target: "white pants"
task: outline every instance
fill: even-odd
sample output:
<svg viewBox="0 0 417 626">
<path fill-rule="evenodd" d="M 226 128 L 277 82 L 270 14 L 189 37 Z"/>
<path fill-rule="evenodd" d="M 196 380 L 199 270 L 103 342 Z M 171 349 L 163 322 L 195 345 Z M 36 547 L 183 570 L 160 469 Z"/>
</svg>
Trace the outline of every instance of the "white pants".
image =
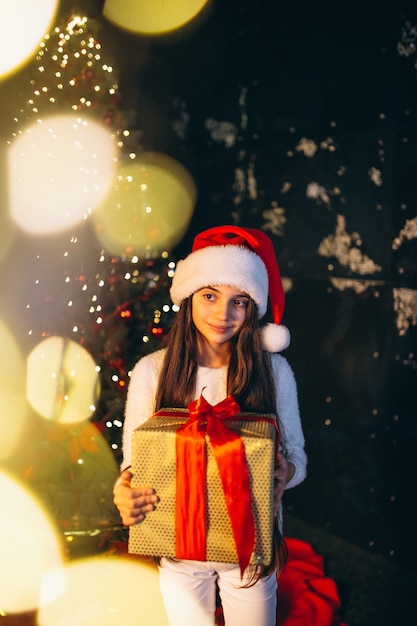
<svg viewBox="0 0 417 626">
<path fill-rule="evenodd" d="M 233 564 L 192 561 L 171 561 L 163 558 L 159 568 L 160 576 L 160 585 L 170 626 L 211 626 L 215 623 L 216 593 L 216 582 L 219 589 L 226 626 L 276 626 L 277 579 L 275 573 L 267 578 L 262 578 L 250 587 L 242 587 L 246 579 L 241 580 L 239 567 Z"/>
</svg>

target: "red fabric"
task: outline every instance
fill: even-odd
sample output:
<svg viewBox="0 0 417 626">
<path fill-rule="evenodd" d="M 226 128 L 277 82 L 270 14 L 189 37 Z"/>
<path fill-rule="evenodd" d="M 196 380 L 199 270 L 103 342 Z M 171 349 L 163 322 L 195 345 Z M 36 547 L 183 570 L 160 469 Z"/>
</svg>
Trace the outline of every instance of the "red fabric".
<svg viewBox="0 0 417 626">
<path fill-rule="evenodd" d="M 209 437 L 221 479 L 236 546 L 240 567 L 242 572 L 246 569 L 255 545 L 255 524 L 253 516 L 249 473 L 242 438 L 226 426 L 224 421 L 235 418 L 241 409 L 231 395 L 213 407 L 202 396 L 189 405 L 190 419 L 176 431 L 177 474 L 176 505 L 176 558 L 206 560 L 206 513 L 205 493 L 206 465 L 205 432 Z"/>
<path fill-rule="evenodd" d="M 316 552 L 310 544 L 297 539 L 286 538 L 289 556 L 288 561 L 279 579 L 278 592 L 277 626 L 344 626 L 337 614 L 341 606 L 340 599 L 335 581 L 326 576 L 323 563 L 323 557 Z"/>
<path fill-rule="evenodd" d="M 277 626 L 346 626 L 341 620 L 337 613 L 341 605 L 336 583 L 325 574 L 322 556 L 315 552 L 311 545 L 298 539 L 285 538 L 288 549 L 288 560 L 279 579 L 278 589 Z M 221 607 L 219 607 L 216 614 L 216 626 L 224 626 L 224 622 Z"/>
</svg>

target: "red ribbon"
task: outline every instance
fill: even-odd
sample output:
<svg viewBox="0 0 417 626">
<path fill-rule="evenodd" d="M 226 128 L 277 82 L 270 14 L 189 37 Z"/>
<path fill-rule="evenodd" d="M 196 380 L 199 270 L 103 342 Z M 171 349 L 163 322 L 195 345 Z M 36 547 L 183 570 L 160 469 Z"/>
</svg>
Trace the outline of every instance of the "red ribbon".
<svg viewBox="0 0 417 626">
<path fill-rule="evenodd" d="M 224 421 L 232 419 L 240 412 L 240 407 L 231 395 L 213 407 L 202 396 L 189 405 L 189 420 L 176 431 L 177 476 L 176 481 L 176 557 L 182 559 L 206 560 L 206 548 L 207 530 L 205 485 L 207 460 L 206 456 L 205 433 L 209 436 L 210 441 L 221 479 L 242 575 L 249 563 L 255 544 L 255 524 L 253 515 L 249 473 L 244 446 L 241 436 L 226 426 Z"/>
</svg>

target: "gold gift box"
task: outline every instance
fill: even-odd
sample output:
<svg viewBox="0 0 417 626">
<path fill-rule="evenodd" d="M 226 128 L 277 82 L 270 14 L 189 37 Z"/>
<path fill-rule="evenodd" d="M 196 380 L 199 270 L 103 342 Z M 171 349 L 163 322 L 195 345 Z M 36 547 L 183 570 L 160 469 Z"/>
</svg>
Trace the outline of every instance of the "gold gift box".
<svg viewBox="0 0 417 626">
<path fill-rule="evenodd" d="M 134 431 L 132 442 L 132 486 L 147 485 L 154 487 L 160 499 L 155 511 L 148 513 L 144 521 L 130 527 L 128 547 L 130 553 L 163 557 L 175 557 L 176 538 L 175 533 L 176 447 L 176 430 L 187 421 L 187 411 L 183 409 L 162 409 Z M 250 564 L 265 565 L 270 563 L 272 555 L 274 468 L 276 428 L 272 422 L 276 416 L 248 413 L 242 413 L 226 422 L 227 426 L 241 436 L 244 445 L 251 483 L 252 507 L 255 524 L 255 546 L 250 560 Z M 238 563 L 238 557 L 221 481 L 209 441 L 206 434 L 207 468 L 206 477 L 207 526 L 206 561 Z M 162 415 L 165 410 L 168 414 L 178 413 L 178 417 Z"/>
</svg>

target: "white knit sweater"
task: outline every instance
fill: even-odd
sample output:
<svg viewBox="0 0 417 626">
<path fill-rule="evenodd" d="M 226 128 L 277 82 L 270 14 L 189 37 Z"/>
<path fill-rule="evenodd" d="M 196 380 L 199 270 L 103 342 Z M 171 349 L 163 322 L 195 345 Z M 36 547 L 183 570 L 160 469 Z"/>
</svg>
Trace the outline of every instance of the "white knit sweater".
<svg viewBox="0 0 417 626">
<path fill-rule="evenodd" d="M 276 383 L 277 395 L 277 407 L 281 429 L 281 438 L 284 439 L 287 453 L 287 460 L 295 466 L 295 473 L 286 488 L 294 487 L 302 481 L 306 475 L 307 458 L 304 449 L 304 438 L 300 418 L 296 385 L 293 372 L 286 359 L 281 354 L 270 354 Z M 133 369 L 129 386 L 126 405 L 123 438 L 123 456 L 122 469 L 131 465 L 131 443 L 133 431 L 155 413 L 155 396 L 159 377 L 164 357 L 164 350 L 160 350 L 142 358 Z M 199 398 L 204 387 L 204 397 L 212 405 L 216 404 L 224 399 L 227 395 L 227 366 L 216 368 L 198 366 L 194 399 Z"/>
</svg>

